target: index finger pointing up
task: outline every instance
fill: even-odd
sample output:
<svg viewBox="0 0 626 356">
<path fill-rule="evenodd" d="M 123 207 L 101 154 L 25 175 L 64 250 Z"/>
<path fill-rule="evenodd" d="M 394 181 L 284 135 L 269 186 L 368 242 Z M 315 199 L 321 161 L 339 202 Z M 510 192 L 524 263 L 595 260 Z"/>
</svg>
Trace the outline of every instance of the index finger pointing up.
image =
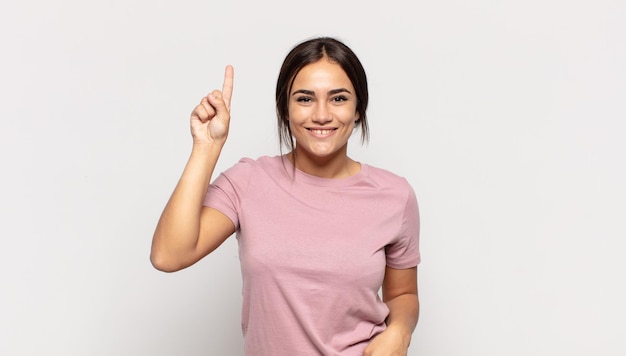
<svg viewBox="0 0 626 356">
<path fill-rule="evenodd" d="M 222 93 L 225 104 L 230 110 L 230 106 L 233 89 L 234 75 L 234 69 L 232 65 L 226 65 L 224 80 L 223 84 Z"/>
</svg>

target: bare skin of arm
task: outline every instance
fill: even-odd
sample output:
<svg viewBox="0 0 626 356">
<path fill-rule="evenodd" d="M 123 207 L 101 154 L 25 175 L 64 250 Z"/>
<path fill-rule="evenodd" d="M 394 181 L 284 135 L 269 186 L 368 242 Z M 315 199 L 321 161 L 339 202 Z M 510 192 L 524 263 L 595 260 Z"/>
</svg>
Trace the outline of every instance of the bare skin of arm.
<svg viewBox="0 0 626 356">
<path fill-rule="evenodd" d="M 383 300 L 387 305 L 390 311 L 387 321 L 387 329 L 373 339 L 365 350 L 364 356 L 406 356 L 410 342 L 412 334 L 417 324 L 419 316 L 419 303 L 417 281 L 417 267 L 406 269 L 394 269 L 386 266 L 385 276 L 382 288 L 383 296 Z"/>
<path fill-rule="evenodd" d="M 150 259 L 154 267 L 164 272 L 173 272 L 190 266 L 214 250 L 235 231 L 235 227 L 229 218 L 220 212 L 202 205 L 203 200 L 207 192 L 218 158 L 227 139 L 230 119 L 230 104 L 232 93 L 234 72 L 232 66 L 226 66 L 222 91 L 215 90 L 201 99 L 200 104 L 195 107 L 191 115 L 190 122 L 193 144 L 192 152 L 181 177 L 174 191 L 164 209 L 157 225 L 153 238 Z"/>
</svg>

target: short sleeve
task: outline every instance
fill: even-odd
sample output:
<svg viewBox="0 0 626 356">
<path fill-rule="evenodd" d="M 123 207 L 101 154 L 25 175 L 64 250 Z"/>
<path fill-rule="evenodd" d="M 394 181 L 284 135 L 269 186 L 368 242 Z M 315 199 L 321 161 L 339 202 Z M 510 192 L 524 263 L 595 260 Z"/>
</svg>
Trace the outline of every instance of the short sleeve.
<svg viewBox="0 0 626 356">
<path fill-rule="evenodd" d="M 230 168 L 219 175 L 209 187 L 203 202 L 204 206 L 216 209 L 226 215 L 233 223 L 238 230 L 239 226 L 239 218 L 242 199 L 249 181 L 251 169 L 250 159 L 244 158 Z"/>
<path fill-rule="evenodd" d="M 387 266 L 397 269 L 403 269 L 417 266 L 421 260 L 419 245 L 420 219 L 418 205 L 416 195 L 412 188 L 408 185 L 408 193 L 402 219 L 402 224 L 398 238 L 392 243 L 386 246 Z"/>
</svg>

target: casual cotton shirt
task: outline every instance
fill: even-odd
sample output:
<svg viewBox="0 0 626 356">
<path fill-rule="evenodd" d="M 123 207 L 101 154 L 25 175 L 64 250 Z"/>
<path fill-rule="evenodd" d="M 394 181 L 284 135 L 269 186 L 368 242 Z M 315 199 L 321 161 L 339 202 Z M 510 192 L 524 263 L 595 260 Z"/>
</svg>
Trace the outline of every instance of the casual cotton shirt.
<svg viewBox="0 0 626 356">
<path fill-rule="evenodd" d="M 243 282 L 242 326 L 245 354 L 258 356 L 361 355 L 371 338 L 383 331 L 389 310 L 378 295 L 384 276 L 385 266 L 397 269 L 411 268 L 420 263 L 418 207 L 414 191 L 405 179 L 387 171 L 362 164 L 360 173 L 343 179 L 327 179 L 309 175 L 294 168 L 289 161 L 280 156 L 270 157 L 264 156 L 256 160 L 245 158 L 223 173 L 211 184 L 204 203 L 228 216 L 236 226 Z"/>
</svg>

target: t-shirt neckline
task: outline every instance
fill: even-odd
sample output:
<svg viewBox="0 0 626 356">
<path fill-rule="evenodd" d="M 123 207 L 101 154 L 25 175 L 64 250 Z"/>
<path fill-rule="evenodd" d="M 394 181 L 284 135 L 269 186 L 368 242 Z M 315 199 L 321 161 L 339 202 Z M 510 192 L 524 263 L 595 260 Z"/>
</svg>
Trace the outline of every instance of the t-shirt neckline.
<svg viewBox="0 0 626 356">
<path fill-rule="evenodd" d="M 295 178 L 296 181 L 318 186 L 331 187 L 345 187 L 353 185 L 367 175 L 369 166 L 360 162 L 360 170 L 356 174 L 343 178 L 324 178 L 309 174 L 297 168 L 284 156 L 277 156 L 279 163 L 285 162 L 284 166 L 288 171 L 289 178 L 291 178 L 295 168 Z"/>
</svg>

